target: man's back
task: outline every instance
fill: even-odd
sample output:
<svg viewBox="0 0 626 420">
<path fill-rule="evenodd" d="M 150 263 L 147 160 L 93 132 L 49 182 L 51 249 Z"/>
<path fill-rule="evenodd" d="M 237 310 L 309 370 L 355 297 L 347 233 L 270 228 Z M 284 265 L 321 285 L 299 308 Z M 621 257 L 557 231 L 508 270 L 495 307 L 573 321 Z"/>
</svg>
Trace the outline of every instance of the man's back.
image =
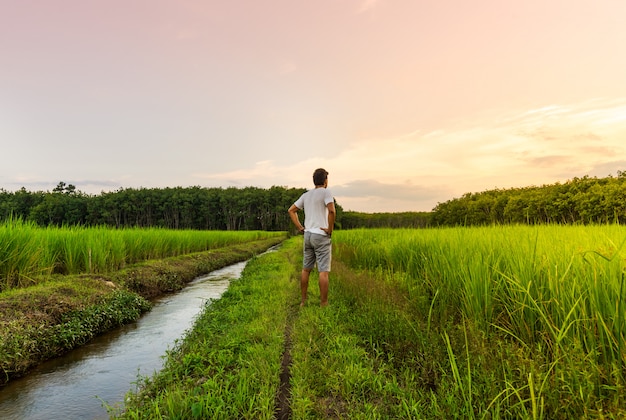
<svg viewBox="0 0 626 420">
<path fill-rule="evenodd" d="M 332 193 L 326 188 L 316 188 L 305 192 L 295 204 L 298 207 L 304 209 L 305 217 L 305 222 L 304 224 L 305 230 L 313 233 L 324 234 L 326 233 L 321 228 L 328 228 L 328 213 L 327 204 L 333 202 Z"/>
</svg>

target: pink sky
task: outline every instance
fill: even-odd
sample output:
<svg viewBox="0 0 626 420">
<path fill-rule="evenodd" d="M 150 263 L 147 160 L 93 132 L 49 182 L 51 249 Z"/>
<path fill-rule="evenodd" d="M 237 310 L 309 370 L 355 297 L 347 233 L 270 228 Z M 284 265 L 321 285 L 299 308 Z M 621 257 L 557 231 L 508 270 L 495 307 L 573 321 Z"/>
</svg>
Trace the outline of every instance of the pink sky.
<svg viewBox="0 0 626 420">
<path fill-rule="evenodd" d="M 611 0 L 492 1 L 346 0 L 295 1 L 79 0 L 23 0 L 3 3 L 0 16 L 0 139 L 2 146 L 0 189 L 49 190 L 62 180 L 89 194 L 123 188 L 182 186 L 268 186 L 310 187 L 312 170 L 320 166 L 330 171 L 330 187 L 344 209 L 363 211 L 429 211 L 437 204 L 468 192 L 561 182 L 586 175 L 604 177 L 626 169 L 626 56 L 622 53 L 626 40 L 626 2 Z"/>
</svg>

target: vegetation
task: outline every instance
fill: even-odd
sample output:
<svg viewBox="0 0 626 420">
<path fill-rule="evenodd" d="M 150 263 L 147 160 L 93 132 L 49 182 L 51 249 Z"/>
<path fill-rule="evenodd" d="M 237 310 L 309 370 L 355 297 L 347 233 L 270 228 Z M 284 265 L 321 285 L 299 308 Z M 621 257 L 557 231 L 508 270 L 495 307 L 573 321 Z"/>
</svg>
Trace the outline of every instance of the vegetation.
<svg viewBox="0 0 626 420">
<path fill-rule="evenodd" d="M 0 189 L 0 220 L 11 218 L 31 221 L 41 226 L 106 226 L 119 228 L 126 227 L 155 227 L 171 229 L 234 230 L 287 231 L 290 223 L 286 210 L 305 190 L 296 188 L 274 187 L 266 189 L 252 187 L 240 188 L 207 188 L 195 187 L 120 189 L 114 192 L 104 192 L 98 195 L 88 195 L 77 190 L 75 186 L 62 182 L 51 192 L 30 192 L 23 188 L 13 193 Z"/>
<path fill-rule="evenodd" d="M 298 292 L 294 280 L 296 274 L 291 260 L 296 260 L 301 251 L 301 244 L 291 241 L 278 253 L 270 253 L 249 262 L 239 280 L 234 281 L 220 299 L 209 303 L 191 330 L 168 355 L 165 368 L 153 378 L 144 378 L 139 384 L 139 392 L 129 394 L 124 412 L 117 415 L 127 419 L 154 419 L 175 418 L 184 419 L 229 418 L 274 419 L 276 393 L 280 386 L 279 375 L 284 344 L 284 334 L 287 321 L 298 303 Z"/>
<path fill-rule="evenodd" d="M 128 229 L 115 229 L 100 227 L 87 228 L 78 226 L 62 228 L 53 227 L 41 228 L 31 222 L 7 220 L 0 225 L 0 291 L 34 284 L 42 278 L 54 274 L 107 273 L 141 261 L 188 254 L 256 240 L 274 237 L 285 237 L 285 232 L 269 232 L 253 231 L 241 232 L 178 230 L 132 228 Z"/>
<path fill-rule="evenodd" d="M 367 213 L 348 211 L 344 211 L 341 220 L 341 229 L 371 228 L 422 228 L 429 227 L 431 223 L 431 213 L 427 212 L 407 212 L 385 213 Z"/>
<path fill-rule="evenodd" d="M 626 230 L 620 224 L 626 222 L 626 172 L 616 177 L 575 179 L 564 184 L 477 193 L 439 204 L 432 213 L 369 214 L 341 211 L 336 232 L 329 309 L 315 306 L 316 287 L 307 307 L 297 308 L 301 238 L 291 238 L 279 251 L 254 259 L 221 300 L 209 303 L 195 325 L 168 356 L 166 368 L 155 377 L 141 379 L 122 413 L 110 408 L 123 418 L 272 418 L 290 415 L 294 418 L 622 418 L 626 416 L 626 317 L 623 305 L 625 294 Z M 205 189 L 126 190 L 89 197 L 62 183 L 51 193 L 32 194 L 22 190 L 13 194 L 0 190 L 0 214 L 7 220 L 0 227 L 0 370 L 5 382 L 41 360 L 82 344 L 95 334 L 133 319 L 150 307 L 147 298 L 178 289 L 199 274 L 245 258 L 285 239 L 287 234 L 268 230 L 289 230 L 286 210 L 303 190 Z"/>
<path fill-rule="evenodd" d="M 618 177 L 600 178 L 592 177 L 575 178 L 562 184 L 558 183 L 551 185 L 537 186 L 504 190 L 500 189 L 486 191 L 478 193 L 468 193 L 459 198 L 440 203 L 433 209 L 432 222 L 434 226 L 467 226 L 497 224 L 565 224 L 626 223 L 626 172 L 618 171 Z"/>
<path fill-rule="evenodd" d="M 149 302 L 134 293 L 117 287 L 112 283 L 98 279 L 83 277 L 69 277 L 43 283 L 24 289 L 18 289 L 0 294 L 0 386 L 15 377 L 20 376 L 40 362 L 64 353 L 69 350 L 84 344 L 90 339 L 98 334 L 137 319 L 141 314 L 150 308 Z"/>
<path fill-rule="evenodd" d="M 108 273 L 40 276 L 33 286 L 14 289 L 0 293 L 0 385 L 15 377 L 22 375 L 39 362 L 58 355 L 83 344 L 98 334 L 134 320 L 151 307 L 147 299 L 181 289 L 187 283 L 200 275 L 249 258 L 284 240 L 285 235 L 269 234 L 257 239 L 252 232 L 239 232 L 242 239 L 248 238 L 247 242 L 232 239 L 229 246 L 216 247 L 208 251 L 188 254 L 162 259 L 145 261 L 127 266 L 123 269 Z M 219 232 L 203 233 L 219 237 Z"/>
<path fill-rule="evenodd" d="M 148 260 L 109 274 L 111 281 L 118 283 L 124 287 L 146 298 L 152 298 L 170 292 L 180 290 L 190 281 L 199 276 L 234 263 L 248 259 L 283 241 L 286 237 L 275 235 L 270 237 L 216 249 L 210 251 L 183 255 L 162 260 Z"/>
<path fill-rule="evenodd" d="M 298 278 L 301 238 L 291 238 L 280 251 L 255 259 L 222 300 L 212 303 L 175 351 L 168 355 L 167 368 L 155 377 L 140 382 L 121 418 L 271 418 L 284 412 L 277 410 L 285 384 L 289 390 L 288 411 L 293 418 L 550 418 L 622 418 L 626 415 L 625 376 L 623 282 L 626 230 L 619 226 L 513 226 L 505 227 L 430 229 L 392 229 L 337 231 L 333 237 L 335 246 L 329 308 L 318 307 L 319 293 L 312 280 L 308 307 L 298 308 Z M 290 360 L 287 371 L 281 370 L 281 360 Z"/>
<path fill-rule="evenodd" d="M 13 193 L 0 189 L 0 220 L 15 218 L 31 221 L 41 226 L 61 226 L 65 225 L 131 227 L 157 227 L 175 229 L 245 230 L 288 231 L 292 229 L 286 210 L 305 190 L 285 187 L 257 188 L 203 188 L 199 187 L 154 189 L 125 189 L 93 196 L 83 194 L 72 185 L 61 182 L 52 192 L 28 192 L 23 188 Z M 483 192 L 471 193 L 440 203 L 430 212 L 372 213 L 346 211 L 337 203 L 336 227 L 344 229 L 367 228 L 422 228 L 436 226 L 470 226 L 498 224 L 566 224 L 626 223 L 626 172 L 618 171 L 617 177 L 598 178 L 586 176 L 555 184 L 520 188 L 487 190 Z"/>
<path fill-rule="evenodd" d="M 337 232 L 340 260 L 349 264 L 352 269 L 365 270 L 402 295 L 375 316 L 364 316 L 362 321 L 353 320 L 351 331 L 358 332 L 364 341 L 372 341 L 371 349 L 412 368 L 404 374 L 426 371 L 423 386 L 432 388 L 431 395 L 420 397 L 420 417 L 439 412 L 443 418 L 453 415 L 468 418 L 488 416 L 514 418 L 577 418 L 591 416 L 621 417 L 626 413 L 626 401 L 623 397 L 626 375 L 624 300 L 624 265 L 626 228 L 613 226 L 521 226 L 393 231 L 388 230 Z M 436 364 L 422 359 L 429 353 L 440 356 Z M 404 308 L 403 314 L 397 317 L 390 308 Z M 448 362 L 445 370 L 435 370 L 447 357 Z"/>
</svg>

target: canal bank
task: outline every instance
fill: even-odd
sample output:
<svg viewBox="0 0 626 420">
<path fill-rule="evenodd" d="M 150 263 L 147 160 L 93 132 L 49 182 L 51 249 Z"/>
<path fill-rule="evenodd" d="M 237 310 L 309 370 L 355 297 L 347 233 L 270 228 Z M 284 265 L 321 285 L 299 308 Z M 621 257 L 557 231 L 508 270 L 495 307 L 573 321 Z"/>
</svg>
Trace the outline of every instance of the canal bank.
<svg viewBox="0 0 626 420">
<path fill-rule="evenodd" d="M 194 320 L 206 305 L 219 298 L 233 280 L 239 277 L 246 264 L 245 260 L 217 270 L 193 280 L 181 291 L 163 296 L 152 302 L 153 308 L 138 320 L 96 337 L 88 343 L 63 355 L 40 364 L 23 377 L 12 381 L 0 390 L 0 418 L 7 420 L 98 419 L 109 419 L 108 409 L 122 406 L 125 394 L 133 389 L 141 376 L 150 376 L 162 368 L 163 358 L 167 353 L 193 324 Z"/>
<path fill-rule="evenodd" d="M 239 279 L 233 282 L 219 300 L 206 307 L 196 320 L 193 327 L 168 355 L 163 369 L 157 374 L 142 381 L 136 392 L 127 394 L 124 411 L 113 414 L 122 419 L 156 419 L 160 418 L 199 419 L 213 418 L 220 419 L 265 419 L 284 418 L 290 401 L 289 390 L 285 385 L 290 381 L 287 369 L 289 364 L 288 349 L 288 327 L 299 312 L 300 293 L 299 278 L 301 267 L 302 237 L 295 237 L 283 243 L 277 252 L 268 253 L 250 261 Z M 311 287 L 312 301 L 320 298 L 315 288 Z M 316 305 L 312 305 L 312 310 L 321 309 Z"/>
<path fill-rule="evenodd" d="M 56 276 L 36 286 L 4 292 L 0 297 L 0 386 L 21 376 L 44 361 L 62 355 L 68 351 L 86 344 L 99 334 L 135 320 L 150 308 L 149 299 L 179 290 L 196 277 L 214 270 L 252 257 L 281 242 L 284 237 L 276 237 L 194 254 L 137 264 L 115 273 L 104 275 Z"/>
</svg>

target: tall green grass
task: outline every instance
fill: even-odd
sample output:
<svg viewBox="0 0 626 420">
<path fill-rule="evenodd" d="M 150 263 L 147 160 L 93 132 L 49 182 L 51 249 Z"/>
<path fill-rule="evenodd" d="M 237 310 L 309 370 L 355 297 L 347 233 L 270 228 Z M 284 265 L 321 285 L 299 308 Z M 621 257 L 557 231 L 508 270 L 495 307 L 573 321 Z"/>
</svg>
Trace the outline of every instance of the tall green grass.
<svg viewBox="0 0 626 420">
<path fill-rule="evenodd" d="M 333 237 L 339 259 L 348 263 L 354 268 L 375 272 L 388 273 L 384 278 L 393 278 L 408 296 L 428 296 L 428 325 L 464 325 L 466 319 L 488 336 L 504 338 L 529 355 L 541 355 L 547 363 L 540 375 L 530 370 L 527 385 L 506 386 L 500 398 L 518 398 L 525 403 L 531 401 L 533 405 L 528 412 L 530 417 L 540 417 L 543 393 L 547 387 L 568 389 L 572 399 L 608 398 L 624 391 L 626 375 L 626 326 L 624 302 L 624 276 L 626 261 L 626 227 L 615 225 L 600 226 L 506 226 L 412 230 L 393 230 L 389 229 L 340 231 Z"/>
<path fill-rule="evenodd" d="M 118 230 L 104 227 L 54 227 L 42 228 L 30 223 L 19 220 L 9 220 L 0 225 L 0 291 L 35 283 L 39 276 L 53 274 L 105 273 L 141 261 L 168 257 L 203 251 L 286 234 L 284 232 L 167 230 L 158 228 L 144 229 L 135 228 Z"/>
</svg>

